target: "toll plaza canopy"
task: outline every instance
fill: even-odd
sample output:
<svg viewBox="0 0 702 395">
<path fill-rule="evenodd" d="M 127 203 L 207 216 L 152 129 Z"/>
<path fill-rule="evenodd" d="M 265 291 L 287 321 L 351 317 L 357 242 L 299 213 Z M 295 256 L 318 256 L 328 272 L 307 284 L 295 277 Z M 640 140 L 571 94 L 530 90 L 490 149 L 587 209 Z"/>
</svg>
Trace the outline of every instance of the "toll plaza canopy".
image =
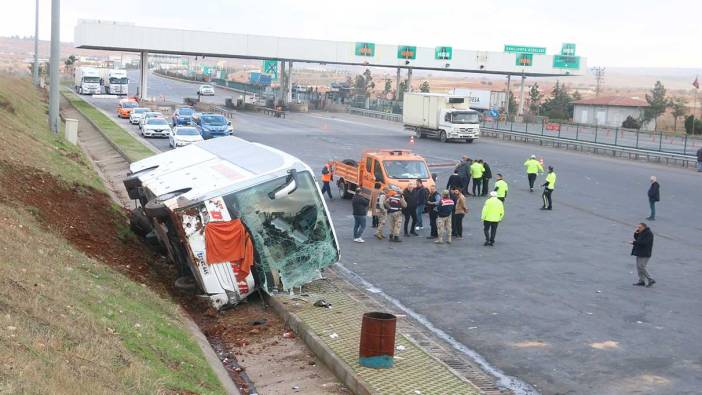
<svg viewBox="0 0 702 395">
<path fill-rule="evenodd" d="M 493 74 L 535 76 L 552 76 L 583 75 L 587 69 L 585 58 L 574 56 L 550 55 L 541 52 L 531 53 L 484 51 L 455 49 L 446 43 L 436 47 L 420 47 L 405 43 L 398 45 L 294 38 L 147 27 L 132 24 L 108 21 L 80 20 L 75 28 L 75 45 L 79 48 L 106 50 L 208 56 L 230 58 L 281 60 L 299 62 L 400 68 Z"/>
</svg>

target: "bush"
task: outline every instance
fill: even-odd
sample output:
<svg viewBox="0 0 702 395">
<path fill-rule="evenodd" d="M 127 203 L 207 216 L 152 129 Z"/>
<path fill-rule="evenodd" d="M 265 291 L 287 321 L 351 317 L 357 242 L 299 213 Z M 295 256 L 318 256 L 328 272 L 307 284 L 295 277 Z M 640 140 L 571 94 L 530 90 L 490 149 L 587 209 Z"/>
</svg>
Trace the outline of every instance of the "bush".
<svg viewBox="0 0 702 395">
<path fill-rule="evenodd" d="M 685 119 L 684 127 L 687 134 L 702 134 L 702 120 L 693 117 L 693 115 L 688 115 Z M 694 131 L 693 128 L 693 118 L 694 120 Z"/>
<path fill-rule="evenodd" d="M 628 116 L 624 122 L 623 121 L 622 126 L 623 128 L 634 129 L 640 129 L 641 127 L 641 122 L 631 116 Z"/>
</svg>

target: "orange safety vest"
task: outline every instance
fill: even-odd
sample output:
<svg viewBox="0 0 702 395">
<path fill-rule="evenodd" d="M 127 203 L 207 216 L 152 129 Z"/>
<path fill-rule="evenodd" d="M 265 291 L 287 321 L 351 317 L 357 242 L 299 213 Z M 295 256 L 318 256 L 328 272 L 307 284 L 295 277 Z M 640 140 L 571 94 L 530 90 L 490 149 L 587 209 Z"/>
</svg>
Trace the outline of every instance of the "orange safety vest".
<svg viewBox="0 0 702 395">
<path fill-rule="evenodd" d="M 331 167 L 328 165 L 325 166 L 327 173 L 322 173 L 322 177 L 321 178 L 323 182 L 329 182 L 332 180 L 333 174 Z"/>
</svg>

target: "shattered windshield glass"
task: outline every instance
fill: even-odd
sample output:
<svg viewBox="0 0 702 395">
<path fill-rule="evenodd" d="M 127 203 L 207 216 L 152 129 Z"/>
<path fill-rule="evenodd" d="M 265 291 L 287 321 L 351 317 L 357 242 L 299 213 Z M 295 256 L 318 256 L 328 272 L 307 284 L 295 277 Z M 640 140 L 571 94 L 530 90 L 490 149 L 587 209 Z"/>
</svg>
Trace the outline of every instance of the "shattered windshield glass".
<svg viewBox="0 0 702 395">
<path fill-rule="evenodd" d="M 280 278 L 284 289 L 300 286 L 313 280 L 320 278 L 320 270 L 338 261 L 338 247 L 333 236 L 331 224 L 326 214 L 312 175 L 307 171 L 297 173 L 295 189 L 284 196 L 274 199 L 269 198 L 269 193 L 290 182 L 289 177 L 283 177 L 225 196 L 224 201 L 232 217 L 240 217 L 253 236 L 255 248 L 260 258 L 260 264 L 265 272 Z M 272 289 L 273 284 L 267 284 L 266 289 Z"/>
</svg>

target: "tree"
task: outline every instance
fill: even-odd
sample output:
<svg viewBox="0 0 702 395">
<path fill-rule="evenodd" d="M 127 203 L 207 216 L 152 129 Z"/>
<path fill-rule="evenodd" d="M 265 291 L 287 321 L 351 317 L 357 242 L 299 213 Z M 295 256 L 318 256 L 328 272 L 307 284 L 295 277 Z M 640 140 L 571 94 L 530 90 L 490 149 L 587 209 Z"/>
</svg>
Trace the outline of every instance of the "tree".
<svg viewBox="0 0 702 395">
<path fill-rule="evenodd" d="M 685 98 L 679 97 L 675 97 L 670 100 L 669 106 L 672 110 L 671 113 L 674 119 L 674 131 L 677 131 L 677 124 L 678 118 L 685 116 L 687 113 L 687 102 Z"/>
<path fill-rule="evenodd" d="M 630 115 L 631 116 L 627 116 L 626 120 L 622 123 L 622 127 L 624 128 L 633 129 L 640 129 L 641 127 L 641 122 Z"/>
<path fill-rule="evenodd" d="M 513 116 L 517 114 L 518 108 L 513 92 L 510 89 L 509 94 L 509 111 L 508 115 L 511 120 Z"/>
<path fill-rule="evenodd" d="M 407 82 L 409 82 L 405 79 L 406 80 L 401 81 L 399 87 L 398 86 L 398 91 L 396 94 L 396 100 L 401 101 L 403 100 L 404 94 L 407 89 Z"/>
<path fill-rule="evenodd" d="M 529 93 L 529 110 L 532 115 L 538 115 L 540 110 L 541 100 L 543 99 L 543 95 L 539 89 L 538 83 L 534 83 L 530 88 Z"/>
<path fill-rule="evenodd" d="M 364 96 L 369 97 L 371 93 L 375 86 L 371 73 L 370 69 L 366 69 L 363 74 L 356 76 L 354 83 L 354 87 L 356 94 Z"/>
<path fill-rule="evenodd" d="M 384 94 L 388 94 L 392 89 L 392 83 L 391 79 L 385 79 L 385 83 L 383 92 Z"/>
<path fill-rule="evenodd" d="M 575 90 L 575 91 L 572 96 L 572 100 L 575 101 L 577 101 L 582 100 L 582 96 L 578 90 Z"/>
<path fill-rule="evenodd" d="M 665 112 L 669 105 L 669 101 L 666 97 L 666 89 L 660 81 L 656 81 L 654 88 L 650 91 L 650 95 L 646 93 L 646 100 L 649 105 L 644 111 L 644 122 L 648 122 L 652 120 L 657 120 L 657 118 Z"/>
<path fill-rule="evenodd" d="M 542 113 L 550 118 L 555 119 L 564 120 L 569 119 L 572 115 L 572 111 L 573 111 L 571 102 L 573 101 L 572 97 L 568 94 L 566 85 L 561 85 L 558 80 L 551 93 L 551 97 L 547 98 L 542 107 Z"/>
<path fill-rule="evenodd" d="M 702 120 L 696 118 L 692 115 L 690 115 L 686 117 L 684 124 L 685 129 L 687 134 L 702 134 Z M 693 128 L 693 120 L 694 122 L 694 131 Z"/>
<path fill-rule="evenodd" d="M 430 86 L 428 82 L 429 81 L 423 81 L 419 88 L 421 93 L 422 92 L 425 93 L 429 93 L 430 91 Z"/>
<path fill-rule="evenodd" d="M 76 58 L 74 55 L 70 55 L 65 61 L 65 65 L 68 66 L 73 66 L 75 63 L 77 59 Z"/>
</svg>

